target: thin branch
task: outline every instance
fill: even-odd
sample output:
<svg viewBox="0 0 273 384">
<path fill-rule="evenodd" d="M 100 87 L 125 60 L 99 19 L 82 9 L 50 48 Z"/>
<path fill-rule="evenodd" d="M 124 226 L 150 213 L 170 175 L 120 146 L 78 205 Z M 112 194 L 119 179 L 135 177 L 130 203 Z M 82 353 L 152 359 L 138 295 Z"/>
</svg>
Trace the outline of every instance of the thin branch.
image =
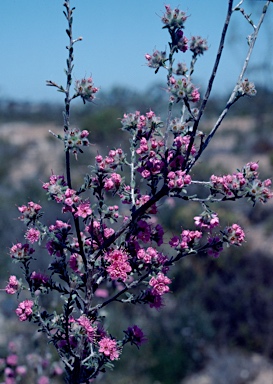
<svg viewBox="0 0 273 384">
<path fill-rule="evenodd" d="M 251 36 L 249 47 L 246 58 L 243 65 L 242 69 L 237 82 L 225 107 L 207 138 L 201 146 L 197 154 L 190 164 L 186 167 L 188 173 L 204 151 L 215 134 L 217 130 L 221 124 L 231 106 L 239 99 L 238 94 L 238 88 L 239 88 L 244 76 L 249 63 L 250 58 L 253 51 L 254 46 L 256 42 L 260 28 L 262 24 L 266 13 L 270 3 L 268 0 L 266 4 L 263 8 L 262 14 L 255 30 Z"/>
<path fill-rule="evenodd" d="M 228 9 L 225 21 L 222 32 L 219 46 L 215 62 L 213 68 L 211 76 L 209 80 L 208 86 L 197 117 L 194 123 L 190 141 L 185 159 L 185 163 L 187 172 L 191 169 L 192 165 L 188 167 L 187 164 L 195 138 L 199 123 L 201 118 L 203 114 L 208 100 L 211 92 L 221 58 L 225 40 L 232 12 L 233 0 L 229 0 Z"/>
</svg>

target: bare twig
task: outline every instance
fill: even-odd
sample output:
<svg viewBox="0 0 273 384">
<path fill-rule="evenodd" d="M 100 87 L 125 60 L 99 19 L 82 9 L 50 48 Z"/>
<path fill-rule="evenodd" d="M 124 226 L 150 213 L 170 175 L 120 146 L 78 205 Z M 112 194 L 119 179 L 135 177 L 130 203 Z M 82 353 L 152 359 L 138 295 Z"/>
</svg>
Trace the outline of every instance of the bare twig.
<svg viewBox="0 0 273 384">
<path fill-rule="evenodd" d="M 222 32 L 219 46 L 215 62 L 213 68 L 211 76 L 209 80 L 208 86 L 197 117 L 194 123 L 190 141 L 187 152 L 185 160 L 185 164 L 187 172 L 190 170 L 193 164 L 187 165 L 188 161 L 195 138 L 199 123 L 201 118 L 203 114 L 208 100 L 212 89 L 213 84 L 221 58 L 227 31 L 230 21 L 232 10 L 233 0 L 229 0 L 228 9 L 225 21 Z"/>
<path fill-rule="evenodd" d="M 220 115 L 213 128 L 209 134 L 207 138 L 201 146 L 197 154 L 190 164 L 188 164 L 187 168 L 188 173 L 199 158 L 206 148 L 219 127 L 231 106 L 238 100 L 238 90 L 242 81 L 249 63 L 250 58 L 253 51 L 254 46 L 258 36 L 259 31 L 270 3 L 268 0 L 264 7 L 259 21 L 251 37 L 249 44 L 249 48 L 240 74 L 238 80 L 224 109 Z"/>
</svg>

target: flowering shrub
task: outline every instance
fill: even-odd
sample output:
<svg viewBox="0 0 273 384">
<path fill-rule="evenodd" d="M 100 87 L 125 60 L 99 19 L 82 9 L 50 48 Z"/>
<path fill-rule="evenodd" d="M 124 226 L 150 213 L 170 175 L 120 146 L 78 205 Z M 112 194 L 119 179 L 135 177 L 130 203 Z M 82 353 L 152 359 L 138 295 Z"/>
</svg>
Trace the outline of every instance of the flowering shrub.
<svg viewBox="0 0 273 384">
<path fill-rule="evenodd" d="M 20 321 L 30 320 L 38 325 L 39 330 L 44 332 L 56 348 L 65 367 L 68 383 L 89 383 L 121 356 L 124 344 L 130 343 L 139 347 L 146 339 L 141 329 L 136 325 L 129 326 L 120 340 L 104 327 L 103 308 L 113 302 L 139 304 L 147 304 L 152 308 L 161 308 L 172 281 L 168 275 L 172 266 L 183 257 L 195 253 L 202 253 L 217 257 L 225 245 L 241 246 L 246 238 L 242 227 L 235 223 L 221 229 L 221 218 L 209 208 L 210 203 L 245 198 L 254 202 L 265 202 L 273 196 L 270 190 L 270 180 L 261 181 L 258 177 L 258 163 L 250 162 L 234 175 L 211 176 L 209 181 L 195 181 L 189 173 L 206 148 L 232 104 L 244 95 L 253 96 L 256 92 L 253 84 L 244 78 L 245 66 L 223 113 L 207 137 L 198 128 L 209 96 L 220 58 L 230 16 L 234 10 L 230 1 L 220 47 L 206 94 L 201 104 L 197 106 L 201 98 L 199 90 L 191 81 L 197 59 L 208 49 L 206 40 L 199 36 L 191 38 L 190 43 L 184 34 L 187 13 L 166 5 L 162 21 L 170 36 L 169 53 L 156 51 L 145 55 L 147 65 L 157 71 L 161 69 L 167 70 L 167 90 L 169 94 L 168 117 L 165 123 L 152 110 L 143 114 L 139 111 L 124 114 L 121 120 L 121 128 L 130 134 L 130 156 L 125 155 L 121 148 L 111 149 L 105 158 L 99 153 L 80 187 L 75 187 L 71 178 L 70 161 L 71 154 L 78 156 L 89 144 L 88 131 L 70 126 L 70 107 L 73 99 L 80 97 L 84 103 L 93 101 L 99 89 L 94 86 L 92 78 L 76 80 L 75 93 L 71 95 L 73 60 L 73 45 L 82 38 L 72 39 L 72 9 L 69 1 L 64 1 L 65 15 L 68 22 L 67 34 L 69 38 L 67 66 L 67 83 L 65 87 L 48 80 L 48 85 L 55 87 L 65 95 L 64 136 L 52 134 L 64 143 L 66 162 L 66 175 L 51 175 L 42 187 L 46 192 L 49 199 L 60 205 L 61 218 L 46 226 L 42 220 L 42 207 L 37 203 L 31 202 L 18 208 L 20 213 L 19 219 L 26 225 L 25 242 L 14 244 L 10 250 L 11 259 L 20 264 L 24 272 L 25 283 L 11 275 L 5 291 L 10 295 L 26 289 L 31 297 L 19 303 L 16 313 Z M 200 215 L 194 217 L 196 229 L 181 228 L 181 234 L 170 239 L 170 251 L 164 252 L 160 247 L 166 242 L 164 229 L 157 221 L 159 202 L 170 196 L 179 200 L 199 203 L 202 208 Z M 47 249 L 49 260 L 48 274 L 42 274 L 34 269 L 32 262 L 40 246 Z M 55 291 L 64 301 L 63 305 L 51 310 L 44 308 L 41 303 L 41 297 Z M 179 63 L 174 69 L 174 57 L 188 50 L 193 53 L 189 71 L 184 63 Z M 208 197 L 197 197 L 190 188 L 196 184 L 204 187 Z M 249 56 L 252 51 L 259 28 L 255 27 L 249 50 Z M 173 107 L 174 103 L 181 105 L 180 116 L 174 116 Z"/>
</svg>

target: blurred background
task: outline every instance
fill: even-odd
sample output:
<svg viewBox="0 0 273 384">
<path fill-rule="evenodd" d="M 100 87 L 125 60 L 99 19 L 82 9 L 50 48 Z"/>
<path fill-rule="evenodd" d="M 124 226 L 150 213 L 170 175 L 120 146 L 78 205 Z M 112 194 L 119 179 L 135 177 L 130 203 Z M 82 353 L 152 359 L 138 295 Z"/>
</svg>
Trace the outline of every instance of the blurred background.
<svg viewBox="0 0 273 384">
<path fill-rule="evenodd" d="M 148 340 L 139 350 L 127 346 L 115 370 L 97 381 L 102 383 L 135 384 L 263 384 L 273 382 L 272 360 L 273 356 L 273 246 L 273 203 L 252 207 L 250 202 L 240 202 L 220 204 L 212 207 L 219 215 L 223 225 L 238 222 L 247 233 L 247 242 L 242 248 L 226 248 L 218 260 L 196 255 L 181 261 L 172 272 L 172 294 L 166 297 L 165 307 L 159 311 L 137 306 L 128 307 L 114 306 L 110 310 L 112 319 L 118 319 L 118 324 L 110 323 L 109 328 L 113 334 L 122 337 L 121 325 L 136 324 L 143 328 Z M 64 72 L 67 40 L 65 19 L 62 14 L 62 1 L 50 0 L 1 0 L 0 29 L 0 47 L 2 54 L 0 69 L 0 240 L 1 249 L 0 284 L 3 289 L 10 274 L 20 274 L 18 267 L 10 262 L 8 254 L 11 245 L 22 240 L 24 228 L 17 219 L 19 206 L 30 200 L 40 203 L 46 213 L 44 222 L 51 223 L 59 214 L 59 208 L 48 201 L 41 186 L 51 173 L 64 174 L 63 144 L 47 132 L 62 132 L 63 95 L 44 85 L 47 79 L 65 85 Z M 144 54 L 168 48 L 168 34 L 162 27 L 160 19 L 165 5 L 160 1 L 142 0 L 127 2 L 123 0 L 75 1 L 74 37 L 83 36 L 83 40 L 75 46 L 75 79 L 92 75 L 96 86 L 102 88 L 95 102 L 84 106 L 76 101 L 72 107 L 72 124 L 90 131 L 90 141 L 94 144 L 71 165 L 77 168 L 73 176 L 75 185 L 79 185 L 98 151 L 103 154 L 113 147 L 128 147 L 128 137 L 120 129 L 120 119 L 123 114 L 140 110 L 143 114 L 152 108 L 164 121 L 167 112 L 166 73 L 161 68 L 157 75 L 145 65 Z M 273 44 L 272 5 L 263 25 L 246 76 L 256 84 L 257 93 L 256 98 L 244 98 L 233 106 L 214 140 L 193 171 L 192 177 L 196 180 L 208 180 L 211 174 L 232 173 L 249 161 L 259 161 L 261 178 L 272 177 L 273 169 L 272 107 L 273 103 Z M 238 11 L 233 17 L 217 79 L 200 128 L 207 134 L 222 111 L 239 75 L 247 49 L 247 37 L 253 30 Z M 185 31 L 186 36 L 200 35 L 208 40 L 209 50 L 197 63 L 193 81 L 204 95 L 217 50 L 226 13 L 228 1 L 210 0 L 209 4 L 199 0 L 184 0 L 179 6 L 189 14 Z M 14 312 L 18 304 L 16 299 L 1 292 L 0 297 L 0 358 L 6 355 L 8 342 L 15 339 L 22 346 L 22 356 L 33 349 L 46 356 L 48 352 L 54 353 L 40 334 L 33 337 L 34 329 L 30 324 L 19 324 Z M 180 233 L 181 227 L 193 229 L 193 217 L 200 212 L 200 205 L 168 202 L 168 209 L 162 209 L 159 216 L 169 236 Z M 246 0 L 243 6 L 256 25 L 265 1 Z M 41 252 L 39 266 L 42 272 L 49 262 L 46 253 Z M 190 55 L 180 53 L 180 60 L 189 62 Z M 170 7 L 177 7 L 177 2 L 169 1 Z"/>
</svg>

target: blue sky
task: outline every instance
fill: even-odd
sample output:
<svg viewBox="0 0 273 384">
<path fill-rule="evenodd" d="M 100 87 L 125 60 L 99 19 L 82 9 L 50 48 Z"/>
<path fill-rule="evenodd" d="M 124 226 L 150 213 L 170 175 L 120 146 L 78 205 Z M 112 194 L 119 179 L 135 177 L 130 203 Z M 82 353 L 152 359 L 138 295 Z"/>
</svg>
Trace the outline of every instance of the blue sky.
<svg viewBox="0 0 273 384">
<path fill-rule="evenodd" d="M 172 8 L 177 6 L 191 15 L 186 22 L 185 36 L 200 35 L 207 38 L 210 49 L 197 63 L 194 79 L 195 84 L 204 89 L 211 71 L 227 9 L 228 0 L 171 0 L 167 2 L 155 0 L 71 0 L 71 4 L 76 7 L 74 15 L 74 37 L 83 36 L 83 40 L 75 45 L 75 60 L 74 79 L 92 75 L 96 86 L 106 90 L 115 85 L 128 86 L 137 90 L 146 90 L 153 82 L 164 81 L 166 74 L 162 69 L 157 75 L 145 65 L 144 53 L 151 53 L 154 49 L 165 50 L 168 46 L 168 32 L 162 29 L 161 17 L 165 4 L 170 4 Z M 13 98 L 19 100 L 42 101 L 62 101 L 62 96 L 52 88 L 44 86 L 47 79 L 65 85 L 64 71 L 67 54 L 65 47 L 68 41 L 65 31 L 66 21 L 62 13 L 63 9 L 63 0 L 1 0 L 0 25 L 0 48 L 1 52 L 0 71 L 0 98 Z M 215 89 L 218 92 L 231 90 L 238 76 L 244 55 L 247 49 L 246 37 L 252 31 L 240 13 L 236 12 L 230 29 L 229 40 L 236 39 L 234 45 L 227 44 Z M 263 31 L 259 37 L 253 60 L 255 64 L 268 59 L 273 61 L 272 37 L 268 39 L 268 26 L 264 25 Z M 248 12 L 253 12 L 253 18 L 256 22 L 255 10 L 263 7 L 265 0 L 246 0 L 245 7 Z M 189 55 L 180 53 L 179 61 L 189 61 Z M 273 20 L 273 3 L 266 18 Z"/>
</svg>

